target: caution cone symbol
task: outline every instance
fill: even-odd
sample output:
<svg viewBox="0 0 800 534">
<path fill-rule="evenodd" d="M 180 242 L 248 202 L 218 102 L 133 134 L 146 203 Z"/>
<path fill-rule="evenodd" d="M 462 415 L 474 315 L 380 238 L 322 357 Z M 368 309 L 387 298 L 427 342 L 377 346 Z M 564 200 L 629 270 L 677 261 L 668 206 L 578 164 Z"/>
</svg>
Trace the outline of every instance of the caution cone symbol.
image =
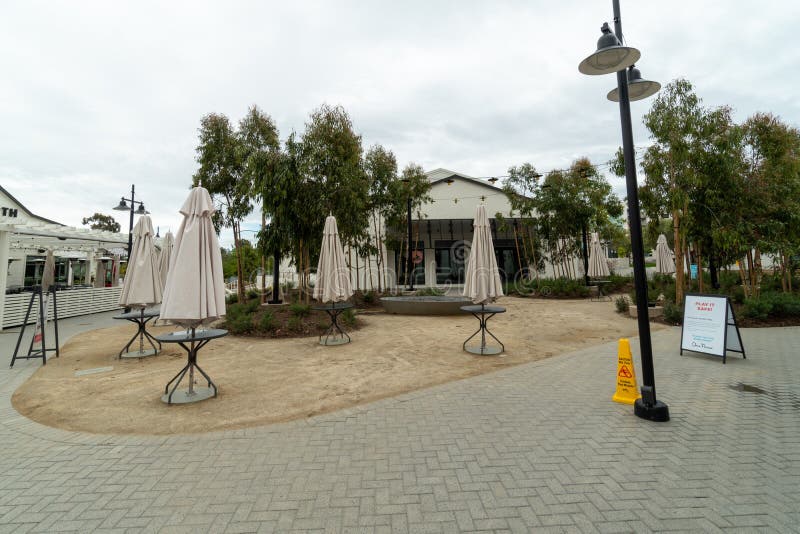
<svg viewBox="0 0 800 534">
<path fill-rule="evenodd" d="M 616 391 L 612 398 L 613 401 L 628 404 L 634 404 L 637 399 L 641 397 L 636 380 L 629 340 L 622 337 L 619 341 L 618 348 L 618 357 L 617 386 Z"/>
</svg>

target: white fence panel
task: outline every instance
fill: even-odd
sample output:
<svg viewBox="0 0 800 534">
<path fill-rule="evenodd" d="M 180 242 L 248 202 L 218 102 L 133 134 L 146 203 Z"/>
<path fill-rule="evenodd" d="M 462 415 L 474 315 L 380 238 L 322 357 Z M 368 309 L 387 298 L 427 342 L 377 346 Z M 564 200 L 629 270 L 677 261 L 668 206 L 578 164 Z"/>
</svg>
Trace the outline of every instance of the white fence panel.
<svg viewBox="0 0 800 534">
<path fill-rule="evenodd" d="M 56 292 L 59 319 L 119 309 L 118 303 L 122 287 L 113 287 L 111 288 L 89 288 L 60 291 Z M 9 328 L 23 324 L 32 293 L 6 294 L 2 318 L 2 328 Z M 34 324 L 38 313 L 38 300 L 37 298 L 28 320 L 28 324 Z M 47 315 L 48 319 L 52 319 L 53 315 L 52 296 L 48 304 Z"/>
</svg>

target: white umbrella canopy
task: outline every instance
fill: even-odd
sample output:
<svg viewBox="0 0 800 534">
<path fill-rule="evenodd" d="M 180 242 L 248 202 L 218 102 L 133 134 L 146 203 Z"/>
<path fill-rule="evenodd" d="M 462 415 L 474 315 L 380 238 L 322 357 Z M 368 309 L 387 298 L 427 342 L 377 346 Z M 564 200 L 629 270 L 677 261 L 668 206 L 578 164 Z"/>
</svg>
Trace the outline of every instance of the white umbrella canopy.
<svg viewBox="0 0 800 534">
<path fill-rule="evenodd" d="M 165 235 L 162 244 L 161 251 L 159 257 L 159 270 L 162 282 L 162 292 L 166 283 L 167 275 L 169 271 L 171 257 L 174 245 L 174 238 L 172 233 L 169 230 Z"/>
<path fill-rule="evenodd" d="M 41 285 L 43 291 L 48 291 L 51 286 L 55 284 L 55 262 L 53 252 L 52 250 L 47 250 L 45 262 L 43 266 Z"/>
<path fill-rule="evenodd" d="M 184 216 L 176 235 L 160 311 L 160 318 L 190 328 L 209 323 L 225 315 L 225 289 L 220 248 L 211 217 L 215 210 L 210 195 L 204 187 L 194 187 L 179 212 Z"/>
<path fill-rule="evenodd" d="M 588 276 L 593 278 L 606 277 L 610 275 L 610 271 L 608 265 L 608 260 L 599 239 L 599 235 L 597 232 L 593 232 L 591 236 L 591 241 L 589 251 L 588 272 Z"/>
<path fill-rule="evenodd" d="M 105 287 L 106 273 L 106 269 L 105 262 L 101 259 L 97 259 L 96 275 L 94 285 L 95 288 L 101 288 Z"/>
<path fill-rule="evenodd" d="M 334 216 L 330 215 L 326 218 L 321 249 L 316 276 L 316 283 L 313 290 L 313 298 L 322 302 L 338 302 L 347 300 L 353 293 L 350 281 L 349 270 L 345 261 L 343 248 L 339 237 L 337 224 Z"/>
<path fill-rule="evenodd" d="M 664 234 L 660 234 L 658 238 L 655 252 L 656 266 L 656 272 L 664 274 L 670 274 L 675 272 L 674 254 L 668 245 L 666 237 Z"/>
<path fill-rule="evenodd" d="M 502 282 L 496 260 L 489 222 L 484 205 L 478 205 L 474 222 L 473 239 L 465 275 L 465 283 L 463 295 L 468 297 L 476 304 L 488 304 L 495 301 L 498 297 L 503 296 Z"/>
<path fill-rule="evenodd" d="M 153 239 L 153 231 L 150 216 L 144 215 L 139 218 L 133 231 L 133 240 L 131 253 L 128 262 L 122 290 L 119 301 L 119 306 L 130 307 L 147 307 L 162 301 L 162 286 Z"/>
</svg>

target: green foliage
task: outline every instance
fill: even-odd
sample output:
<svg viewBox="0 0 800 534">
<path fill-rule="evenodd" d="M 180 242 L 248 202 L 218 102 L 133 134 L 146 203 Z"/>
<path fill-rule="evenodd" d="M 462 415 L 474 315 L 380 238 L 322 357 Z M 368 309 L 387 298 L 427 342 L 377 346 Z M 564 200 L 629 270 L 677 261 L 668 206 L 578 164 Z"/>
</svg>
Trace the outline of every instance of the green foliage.
<svg viewBox="0 0 800 534">
<path fill-rule="evenodd" d="M 238 295 L 234 294 L 231 294 L 226 296 L 226 303 L 227 305 L 236 304 L 238 301 Z"/>
<path fill-rule="evenodd" d="M 629 310 L 629 302 L 625 296 L 620 295 L 616 298 L 615 303 L 616 311 L 620 313 L 627 313 Z"/>
<path fill-rule="evenodd" d="M 416 290 L 415 294 L 418 296 L 443 296 L 446 292 L 435 287 L 425 287 Z"/>
<path fill-rule="evenodd" d="M 763 296 L 760 298 L 753 298 L 745 299 L 742 311 L 743 316 L 751 319 L 764 320 L 768 318 L 772 309 L 771 301 Z"/>
<path fill-rule="evenodd" d="M 583 285 L 583 279 L 579 280 L 570 279 L 570 278 L 561 277 L 559 278 L 542 278 L 538 280 L 532 280 L 518 283 L 513 291 L 521 295 L 527 295 L 539 297 L 578 298 L 583 298 L 589 296 L 589 288 Z"/>
<path fill-rule="evenodd" d="M 251 312 L 247 304 L 233 304 L 227 307 L 226 320 L 226 328 L 233 334 L 245 334 L 250 333 L 253 329 L 253 322 Z"/>
<path fill-rule="evenodd" d="M 666 321 L 674 325 L 682 324 L 683 319 L 683 310 L 682 306 L 677 305 L 670 301 L 666 301 L 664 305 L 663 312 L 663 316 Z"/>
<path fill-rule="evenodd" d="M 623 210 L 622 202 L 612 192 L 611 186 L 605 178 L 587 158 L 575 160 L 567 171 L 551 171 L 544 179 L 529 162 L 509 169 L 509 177 L 503 187 L 513 212 L 523 217 L 523 225 L 519 232 L 523 237 L 525 256 L 528 263 L 539 265 L 544 254 L 542 243 L 548 243 L 550 262 L 567 265 L 570 258 L 581 254 L 580 246 L 582 230 L 598 231 L 604 239 L 611 239 L 615 246 L 622 246 L 626 240 L 620 220 Z"/>
<path fill-rule="evenodd" d="M 371 291 L 367 291 L 367 292 L 363 294 L 362 298 L 364 302 L 364 303 L 371 304 L 375 302 L 376 300 L 376 296 L 375 292 Z"/>
<path fill-rule="evenodd" d="M 97 230 L 113 232 L 120 232 L 120 224 L 110 215 L 106 215 L 96 212 L 90 217 L 82 219 L 82 225 L 88 225 L 92 230 Z"/>
<path fill-rule="evenodd" d="M 356 318 L 355 314 L 352 309 L 347 309 L 339 315 L 339 319 L 345 327 L 351 327 L 355 326 L 356 322 Z"/>
<path fill-rule="evenodd" d="M 247 291 L 247 298 L 250 299 L 257 299 L 261 296 L 260 295 L 258 291 L 254 289 L 251 289 Z"/>
<path fill-rule="evenodd" d="M 265 310 L 261 316 L 258 322 L 258 328 L 259 332 L 264 333 L 268 333 L 274 331 L 277 327 L 274 315 L 270 310 Z"/>
<path fill-rule="evenodd" d="M 303 330 L 303 323 L 301 317 L 297 316 L 293 316 L 288 319 L 287 324 L 288 329 L 294 332 L 299 332 Z"/>
<path fill-rule="evenodd" d="M 307 304 L 304 304 L 297 302 L 290 304 L 289 308 L 291 312 L 294 316 L 299 318 L 306 317 L 311 314 L 311 306 Z"/>
</svg>

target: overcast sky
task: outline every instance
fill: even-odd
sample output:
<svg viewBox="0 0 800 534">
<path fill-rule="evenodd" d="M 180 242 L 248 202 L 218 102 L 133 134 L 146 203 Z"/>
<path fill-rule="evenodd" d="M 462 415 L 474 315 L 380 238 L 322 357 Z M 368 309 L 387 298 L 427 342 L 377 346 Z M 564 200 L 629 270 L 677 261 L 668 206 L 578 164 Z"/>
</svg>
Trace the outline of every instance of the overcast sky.
<svg viewBox="0 0 800 534">
<path fill-rule="evenodd" d="M 112 209 L 135 183 L 138 198 L 144 201 L 156 227 L 178 229 L 178 209 L 186 197 L 196 165 L 197 128 L 203 114 L 220 111 L 236 123 L 253 103 L 275 119 L 283 139 L 293 130 L 301 132 L 310 112 L 323 103 L 344 105 L 366 147 L 378 142 L 394 152 L 401 166 L 413 161 L 430 170 L 441 167 L 479 177 L 506 175 L 508 167 L 530 161 L 541 171 L 568 166 L 576 157 L 589 156 L 596 164 L 609 160 L 621 142 L 618 106 L 605 98 L 616 82 L 613 75 L 590 77 L 579 74 L 577 64 L 595 48 L 601 23 L 612 20 L 611 0 L 511 1 L 297 1 L 292 2 L 4 1 L 0 27 L 0 183 L 34 213 L 74 226 L 96 211 L 114 215 L 127 232 L 127 217 Z M 622 21 L 627 43 L 643 52 L 638 65 L 644 77 L 666 83 L 681 76 L 689 79 L 707 106 L 731 105 L 739 121 L 758 111 L 771 111 L 797 127 L 800 117 L 800 47 L 795 36 L 800 26 L 800 3 L 787 0 L 740 0 L 648 2 L 622 1 Z M 649 142 L 641 120 L 651 101 L 633 102 L 634 142 L 642 147 Z M 624 183 L 609 176 L 617 192 L 624 193 Z"/>
</svg>

